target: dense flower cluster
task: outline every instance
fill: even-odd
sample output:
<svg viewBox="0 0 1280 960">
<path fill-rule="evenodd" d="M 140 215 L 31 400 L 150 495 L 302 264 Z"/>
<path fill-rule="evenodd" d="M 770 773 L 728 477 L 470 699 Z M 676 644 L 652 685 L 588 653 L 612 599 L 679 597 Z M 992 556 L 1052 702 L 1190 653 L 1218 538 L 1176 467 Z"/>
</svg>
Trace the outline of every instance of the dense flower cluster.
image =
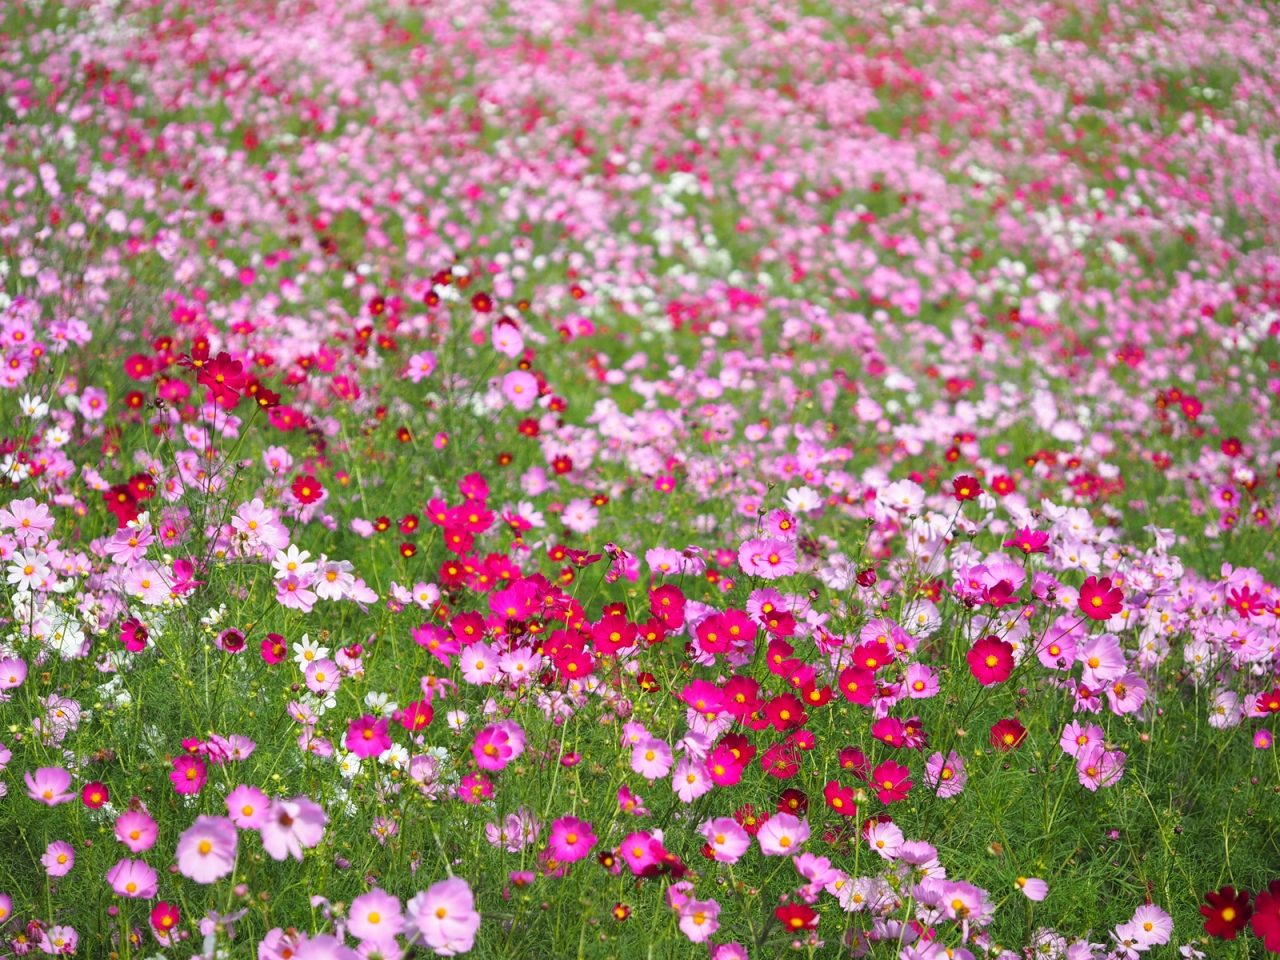
<svg viewBox="0 0 1280 960">
<path fill-rule="evenodd" d="M 671 5 L 409 0 L 253 5 L 122 1 L 0 10 L 0 412 L 0 570 L 0 829 L 6 838 L 0 934 L 12 954 L 342 960 L 478 953 L 618 957 L 669 944 L 728 960 L 798 952 L 921 960 L 1131 960 L 1166 946 L 1196 959 L 1200 933 L 1280 951 L 1280 884 L 1266 858 L 1279 838 L 1280 597 L 1273 547 L 1280 451 L 1271 422 L 1280 394 L 1280 175 L 1273 153 L 1280 89 L 1270 63 L 1280 25 L 1255 5 L 1078 5 L 1032 12 L 968 3 Z"/>
</svg>

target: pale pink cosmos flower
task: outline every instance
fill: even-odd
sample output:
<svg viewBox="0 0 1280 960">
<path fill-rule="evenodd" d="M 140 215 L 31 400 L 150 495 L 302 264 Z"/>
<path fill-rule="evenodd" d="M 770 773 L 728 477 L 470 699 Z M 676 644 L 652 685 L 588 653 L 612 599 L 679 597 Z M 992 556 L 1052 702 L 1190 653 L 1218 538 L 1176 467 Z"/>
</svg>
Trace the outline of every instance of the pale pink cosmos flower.
<svg viewBox="0 0 1280 960">
<path fill-rule="evenodd" d="M 501 381 L 501 392 L 516 410 L 527 411 L 532 409 L 538 397 L 538 381 L 529 371 L 515 370 L 506 374 Z"/>
<path fill-rule="evenodd" d="M 1015 880 L 1015 886 L 1030 900 L 1037 902 L 1043 901 L 1047 895 L 1048 885 L 1044 880 L 1037 878 L 1028 878 L 1019 876 Z"/>
<path fill-rule="evenodd" d="M 272 802 L 267 817 L 260 830 L 264 848 L 273 859 L 280 861 L 291 855 L 299 862 L 303 859 L 302 849 L 314 847 L 321 842 L 328 819 L 322 808 L 304 794 L 289 800 L 276 800 Z"/>
<path fill-rule="evenodd" d="M 1084 684 L 1092 689 L 1100 689 L 1113 680 L 1117 679 L 1128 670 L 1117 636 L 1104 633 L 1089 638 L 1077 651 L 1077 659 L 1084 667 L 1082 678 Z"/>
<path fill-rule="evenodd" d="M 74 867 L 75 857 L 74 848 L 68 843 L 64 841 L 55 841 L 48 844 L 46 851 L 40 859 L 50 877 L 60 877 L 66 875 Z"/>
<path fill-rule="evenodd" d="M 1137 908 L 1131 924 L 1140 942 L 1148 946 L 1159 946 L 1168 943 L 1172 937 L 1173 923 L 1171 916 L 1156 904 L 1147 904 Z"/>
<path fill-rule="evenodd" d="M 865 831 L 869 846 L 882 857 L 887 860 L 892 860 L 896 858 L 904 843 L 904 836 L 900 828 L 895 823 L 881 823 L 877 822 Z"/>
<path fill-rule="evenodd" d="M 148 850 L 154 845 L 158 836 L 158 825 L 145 810 L 130 810 L 121 814 L 115 821 L 114 832 L 117 840 L 124 844 L 132 853 L 139 853 Z"/>
<path fill-rule="evenodd" d="M 348 931 L 359 939 L 380 944 L 390 943 L 401 930 L 404 923 L 399 899 L 379 888 L 375 888 L 355 898 L 351 903 L 349 911 Z"/>
<path fill-rule="evenodd" d="M 1061 747 L 1064 752 L 1074 757 L 1095 746 L 1099 746 L 1105 741 L 1105 733 L 1102 727 L 1092 724 L 1082 724 L 1073 720 L 1065 726 L 1059 742 Z"/>
<path fill-rule="evenodd" d="M 437 365 L 436 355 L 430 351 L 423 351 L 412 355 L 409 359 L 405 377 L 415 384 L 431 376 Z"/>
<path fill-rule="evenodd" d="M 48 504 L 40 503 L 30 497 L 24 499 L 11 501 L 8 508 L 0 508 L 0 528 L 14 530 L 14 536 L 22 545 L 30 545 L 43 541 L 56 522 L 50 514 Z"/>
<path fill-rule="evenodd" d="M 672 767 L 673 757 L 670 747 L 661 739 L 650 738 L 634 746 L 632 751 L 631 768 L 638 774 L 650 780 L 665 777 Z"/>
<path fill-rule="evenodd" d="M 197 817 L 192 826 L 180 835 L 176 849 L 179 873 L 202 884 L 212 883 L 230 873 L 235 863 L 238 840 L 235 824 L 227 818 L 202 815 Z"/>
<path fill-rule="evenodd" d="M 308 575 L 300 578 L 297 574 L 291 573 L 276 581 L 277 594 L 276 599 L 283 606 L 288 609 L 295 609 L 305 614 L 311 612 L 317 599 L 315 592 L 310 589 L 312 578 Z"/>
<path fill-rule="evenodd" d="M 269 812 L 270 800 L 261 790 L 253 786 L 242 784 L 233 789 L 225 798 L 230 817 L 239 829 L 261 829 Z"/>
<path fill-rule="evenodd" d="M 702 943 L 711 937 L 719 927 L 718 918 L 720 907 L 717 901 L 713 899 L 705 901 L 690 899 L 681 906 L 679 916 L 679 928 L 693 943 Z"/>
<path fill-rule="evenodd" d="M 707 820 L 699 828 L 699 832 L 706 840 L 713 852 L 716 862 L 735 864 L 750 847 L 750 835 L 731 817 L 719 817 Z"/>
<path fill-rule="evenodd" d="M 106 873 L 106 880 L 116 895 L 129 898 L 150 899 L 156 895 L 158 888 L 156 871 L 141 860 L 122 859 Z"/>
<path fill-rule="evenodd" d="M 44 767 L 25 774 L 24 778 L 30 798 L 50 806 L 62 804 L 74 799 L 76 795 L 75 791 L 68 792 L 72 779 L 71 774 L 61 767 Z"/>
<path fill-rule="evenodd" d="M 714 785 L 708 772 L 702 761 L 686 756 L 677 764 L 672 777 L 673 789 L 682 802 L 687 804 L 710 791 Z"/>
<path fill-rule="evenodd" d="M 466 880 L 454 876 L 433 885 L 410 900 L 406 907 L 407 920 L 416 927 L 426 945 L 439 955 L 450 956 L 471 951 L 482 918 L 475 908 L 474 896 Z"/>
<path fill-rule="evenodd" d="M 764 855 L 775 856 L 795 854 L 810 836 L 810 830 L 807 818 L 802 820 L 789 813 L 778 813 L 765 822 L 760 828 L 756 836 Z"/>
<path fill-rule="evenodd" d="M 945 761 L 940 752 L 935 752 L 926 762 L 925 781 L 938 797 L 945 798 L 957 795 L 963 791 L 967 782 L 967 776 L 963 759 L 956 751 L 951 751 Z"/>
<path fill-rule="evenodd" d="M 487 685 L 492 683 L 499 670 L 499 653 L 486 643 L 481 641 L 472 644 L 462 650 L 459 656 L 459 664 L 464 678 L 467 682 L 478 685 Z"/>
<path fill-rule="evenodd" d="M 320 695 L 338 690 L 341 679 L 341 673 L 336 663 L 328 658 L 323 658 L 309 663 L 304 671 L 305 681 L 309 689 L 314 693 Z"/>
</svg>

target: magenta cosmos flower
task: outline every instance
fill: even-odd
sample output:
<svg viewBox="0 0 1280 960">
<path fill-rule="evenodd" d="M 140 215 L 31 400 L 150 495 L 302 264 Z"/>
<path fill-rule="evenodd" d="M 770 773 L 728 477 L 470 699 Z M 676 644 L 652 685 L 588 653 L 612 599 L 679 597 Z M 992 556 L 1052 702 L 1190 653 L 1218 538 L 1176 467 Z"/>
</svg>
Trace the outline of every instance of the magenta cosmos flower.
<svg viewBox="0 0 1280 960">
<path fill-rule="evenodd" d="M 178 794 L 194 794 L 199 792 L 207 780 L 207 768 L 204 762 L 198 757 L 187 755 L 183 755 L 174 760 L 173 769 L 168 776 Z"/>
<path fill-rule="evenodd" d="M 511 760 L 514 752 L 510 743 L 510 738 L 507 730 L 494 726 L 483 728 L 477 735 L 472 747 L 472 752 L 478 766 L 484 769 L 497 771 L 505 768 Z"/>
<path fill-rule="evenodd" d="M 129 898 L 150 899 L 154 897 L 158 890 L 156 871 L 141 860 L 122 859 L 106 873 L 106 880 L 116 895 Z"/>
<path fill-rule="evenodd" d="M 227 818 L 202 815 L 197 817 L 193 825 L 180 835 L 176 849 L 179 873 L 202 884 L 212 883 L 230 873 L 235 863 L 238 839 L 235 824 Z"/>
<path fill-rule="evenodd" d="M 120 815 L 115 822 L 114 827 L 115 837 L 133 853 L 143 852 L 150 849 L 156 841 L 158 834 L 158 825 L 144 810 L 130 810 Z"/>
<path fill-rule="evenodd" d="M 589 823 L 573 817 L 562 817 L 552 823 L 549 845 L 553 857 L 560 862 L 571 862 L 580 860 L 587 856 L 597 839 Z"/>
<path fill-rule="evenodd" d="M 280 861 L 291 855 L 300 862 L 303 858 L 303 849 L 316 847 L 323 838 L 327 817 L 319 805 L 303 794 L 290 800 L 277 800 L 272 802 L 266 820 L 260 830 L 264 848 L 273 859 Z"/>
<path fill-rule="evenodd" d="M 1079 609 L 1092 620 L 1106 620 L 1120 613 L 1123 607 L 1123 593 L 1119 588 L 1115 588 L 1109 578 L 1098 578 L 1091 576 L 1081 585 L 1078 602 Z"/>
<path fill-rule="evenodd" d="M 1012 645 L 993 636 L 976 641 L 966 656 L 972 674 L 982 685 L 991 685 L 1007 680 L 1014 667 L 1014 651 Z"/>
<path fill-rule="evenodd" d="M 345 747 L 362 759 L 378 756 L 392 745 L 388 730 L 388 721 L 367 714 L 359 718 L 351 721 L 345 740 Z"/>
<path fill-rule="evenodd" d="M 438 954 L 449 956 L 470 951 L 481 922 L 470 886 L 465 879 L 453 877 L 433 885 L 410 900 L 406 908 L 409 922 L 416 926 L 425 944 Z"/>
<path fill-rule="evenodd" d="M 24 776 L 29 798 L 50 806 L 66 803 L 74 799 L 76 794 L 67 790 L 73 780 L 69 772 L 59 767 L 38 768 L 34 773 L 28 772 Z"/>
</svg>

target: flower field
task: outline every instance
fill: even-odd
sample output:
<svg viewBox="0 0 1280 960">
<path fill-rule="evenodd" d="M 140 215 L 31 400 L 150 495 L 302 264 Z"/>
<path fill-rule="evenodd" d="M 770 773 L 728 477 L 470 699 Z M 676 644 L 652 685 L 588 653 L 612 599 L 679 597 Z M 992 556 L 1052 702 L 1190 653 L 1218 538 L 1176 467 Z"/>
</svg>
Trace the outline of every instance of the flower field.
<svg viewBox="0 0 1280 960">
<path fill-rule="evenodd" d="M 1258 957 L 1280 952 L 1280 526 L 1280 13 L 1260 3 L 782 0 L 10 0 L 0 15 L 0 609 L 0 956 L 390 960 L 413 957 L 1008 960 Z"/>
</svg>

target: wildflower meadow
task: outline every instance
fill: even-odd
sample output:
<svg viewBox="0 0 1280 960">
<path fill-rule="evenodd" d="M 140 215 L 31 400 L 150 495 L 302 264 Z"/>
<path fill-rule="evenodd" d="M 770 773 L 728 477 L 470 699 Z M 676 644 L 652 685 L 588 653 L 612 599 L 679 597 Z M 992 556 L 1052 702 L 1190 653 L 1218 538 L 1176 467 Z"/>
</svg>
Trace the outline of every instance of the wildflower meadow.
<svg viewBox="0 0 1280 960">
<path fill-rule="evenodd" d="M 1280 953 L 1280 657 L 1280 7 L 1255 0 L 737 0 L 10 0 L 0 5 L 0 883 L 0 957 L 353 960 L 447 957 L 620 960 L 874 957 L 883 960 L 1244 960 Z"/>
</svg>

